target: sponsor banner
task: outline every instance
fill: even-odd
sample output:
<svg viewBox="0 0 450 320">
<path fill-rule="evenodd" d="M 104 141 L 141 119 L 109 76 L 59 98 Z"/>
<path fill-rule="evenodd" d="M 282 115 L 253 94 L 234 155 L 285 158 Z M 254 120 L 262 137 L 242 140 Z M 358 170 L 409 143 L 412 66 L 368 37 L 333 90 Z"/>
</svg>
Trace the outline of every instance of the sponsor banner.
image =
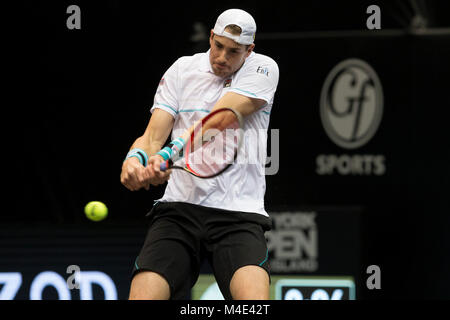
<svg viewBox="0 0 450 320">
<path fill-rule="evenodd" d="M 348 274 L 357 276 L 361 261 L 362 240 L 361 209 L 356 208 L 334 207 L 325 208 L 317 207 L 296 211 L 276 212 L 271 214 L 273 221 L 273 229 L 265 233 L 269 251 L 269 259 L 272 273 L 277 274 Z"/>
<path fill-rule="evenodd" d="M 375 70 L 366 62 L 360 59 L 346 59 L 334 66 L 328 74 L 322 87 L 320 98 L 320 117 L 325 132 L 330 140 L 342 149 L 352 150 L 361 148 L 371 140 L 378 130 L 383 114 L 384 101 L 382 84 Z M 316 174 L 321 175 L 349 175 L 366 176 L 371 175 L 380 176 L 386 173 L 386 157 L 382 154 L 377 155 L 369 154 L 355 154 L 351 155 L 345 154 L 338 155 L 334 154 L 321 154 L 316 157 Z"/>
<path fill-rule="evenodd" d="M 111 300 L 128 298 L 132 268 L 146 235 L 146 226 L 127 225 L 116 225 L 104 223 L 73 226 L 3 226 L 0 231 L 0 299 L 37 300 Z M 274 222 L 274 229 L 266 233 L 272 274 L 288 274 L 348 276 L 357 278 L 360 260 L 360 227 L 359 223 L 360 211 L 354 208 L 308 208 L 304 210 L 289 212 L 271 212 Z M 210 272 L 206 266 L 201 272 Z"/>
<path fill-rule="evenodd" d="M 128 298 L 132 270 L 134 262 L 143 242 L 146 232 L 145 226 L 117 225 L 103 223 L 101 224 L 71 225 L 41 225 L 31 226 L 15 225 L 11 226 L 3 225 L 0 230 L 0 300 L 120 300 Z"/>
<path fill-rule="evenodd" d="M 377 131 L 383 115 L 383 94 L 382 85 L 375 70 L 366 62 L 360 59 L 347 59 L 334 66 L 328 74 L 322 87 L 320 99 L 320 113 L 322 124 L 328 137 L 337 145 L 345 149 L 355 149 L 361 147 L 370 141 Z"/>
<path fill-rule="evenodd" d="M 270 293 L 270 300 L 352 300 L 356 299 L 356 292 L 354 279 L 352 277 L 334 276 L 335 277 L 317 276 L 313 277 L 309 276 L 300 276 L 286 275 L 284 276 L 271 276 Z M 201 274 L 195 286 L 193 287 L 191 296 L 193 300 L 225 300 L 213 275 Z"/>
<path fill-rule="evenodd" d="M 305 212 L 280 212 L 271 216 L 274 222 L 274 229 L 266 233 L 266 238 L 268 242 L 268 246 L 270 259 L 271 271 L 275 273 L 313 273 L 317 271 L 319 267 L 319 228 L 316 221 L 317 215 L 317 211 Z"/>
<path fill-rule="evenodd" d="M 60 268 L 54 268 L 51 270 L 44 270 L 34 274 L 26 272 L 0 272 L 0 300 L 95 300 L 118 300 L 118 290 L 115 282 L 107 273 L 100 271 L 80 271 L 75 274 L 53 271 Z M 37 266 L 36 270 L 40 270 Z M 22 268 L 18 267 L 16 270 Z"/>
<path fill-rule="evenodd" d="M 278 300 L 355 300 L 356 296 L 355 283 L 352 278 L 336 277 L 337 278 L 318 277 L 312 278 L 305 277 L 301 278 L 281 279 L 275 283 L 275 299 Z"/>
<path fill-rule="evenodd" d="M 411 70 L 403 58 L 409 54 L 405 39 L 401 37 L 370 38 L 362 36 L 344 36 L 337 38 L 305 38 L 300 41 L 289 41 L 263 40 L 259 47 L 266 46 L 271 56 L 280 57 L 280 69 L 283 73 L 277 92 L 271 116 L 271 127 L 279 129 L 280 152 L 278 174 L 267 177 L 267 203 L 269 211 L 279 205 L 330 204 L 359 205 L 374 211 L 380 201 L 393 202 L 406 195 L 406 189 L 393 189 L 394 182 L 408 178 L 407 168 L 412 160 L 404 150 L 410 138 L 411 127 L 409 107 L 413 102 L 410 96 L 411 88 Z"/>
</svg>

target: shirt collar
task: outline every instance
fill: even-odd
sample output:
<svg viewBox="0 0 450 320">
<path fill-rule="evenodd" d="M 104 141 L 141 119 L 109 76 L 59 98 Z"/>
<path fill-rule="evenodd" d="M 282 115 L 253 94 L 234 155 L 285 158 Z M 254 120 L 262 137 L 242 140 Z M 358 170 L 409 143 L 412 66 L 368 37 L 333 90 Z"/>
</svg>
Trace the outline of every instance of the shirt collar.
<svg viewBox="0 0 450 320">
<path fill-rule="evenodd" d="M 202 59 L 200 63 L 199 70 L 203 72 L 205 72 L 214 73 L 211 66 L 209 56 L 210 58 L 210 48 L 205 54 L 204 52 Z"/>
</svg>

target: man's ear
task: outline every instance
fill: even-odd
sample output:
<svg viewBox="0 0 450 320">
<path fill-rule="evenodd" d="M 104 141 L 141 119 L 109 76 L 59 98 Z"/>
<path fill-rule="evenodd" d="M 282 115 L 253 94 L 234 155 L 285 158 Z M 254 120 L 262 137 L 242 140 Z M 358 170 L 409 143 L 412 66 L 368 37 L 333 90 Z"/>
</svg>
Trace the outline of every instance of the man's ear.
<svg viewBox="0 0 450 320">
<path fill-rule="evenodd" d="M 214 46 L 213 45 L 213 43 L 214 33 L 212 29 L 211 29 L 209 41 L 210 47 Z"/>
<path fill-rule="evenodd" d="M 247 49 L 247 51 L 246 58 L 251 54 L 255 47 L 255 44 L 251 44 Z"/>
</svg>

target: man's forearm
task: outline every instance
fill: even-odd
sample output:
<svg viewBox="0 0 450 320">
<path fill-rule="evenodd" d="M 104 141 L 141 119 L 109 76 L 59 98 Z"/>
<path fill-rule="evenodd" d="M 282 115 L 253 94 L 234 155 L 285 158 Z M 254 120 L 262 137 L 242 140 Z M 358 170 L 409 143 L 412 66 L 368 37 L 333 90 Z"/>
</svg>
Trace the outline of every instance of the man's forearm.
<svg viewBox="0 0 450 320">
<path fill-rule="evenodd" d="M 163 145 L 164 144 L 158 141 L 153 141 L 147 137 L 146 136 L 142 136 L 138 138 L 137 138 L 135 142 L 133 144 L 130 149 L 138 148 L 143 150 L 148 154 L 146 155 L 151 156 L 157 153 L 162 147 Z"/>
</svg>

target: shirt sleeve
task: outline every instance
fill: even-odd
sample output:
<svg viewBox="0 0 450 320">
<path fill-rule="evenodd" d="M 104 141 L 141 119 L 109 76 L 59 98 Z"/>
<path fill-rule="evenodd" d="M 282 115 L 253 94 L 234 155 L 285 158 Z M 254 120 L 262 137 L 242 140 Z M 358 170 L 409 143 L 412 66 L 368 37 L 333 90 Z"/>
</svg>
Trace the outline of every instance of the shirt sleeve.
<svg viewBox="0 0 450 320">
<path fill-rule="evenodd" d="M 279 71 L 278 66 L 275 61 L 267 57 L 264 61 L 256 61 L 244 66 L 239 75 L 233 82 L 229 91 L 237 93 L 251 98 L 255 98 L 265 100 L 267 104 L 272 102 L 277 88 L 279 76 Z"/>
<path fill-rule="evenodd" d="M 150 110 L 152 113 L 157 108 L 162 109 L 166 111 L 171 114 L 175 118 L 178 114 L 178 101 L 177 97 L 178 87 L 178 64 L 179 60 L 177 60 L 164 74 L 159 83 L 156 93 L 154 97 L 154 101 L 153 105 Z"/>
</svg>

